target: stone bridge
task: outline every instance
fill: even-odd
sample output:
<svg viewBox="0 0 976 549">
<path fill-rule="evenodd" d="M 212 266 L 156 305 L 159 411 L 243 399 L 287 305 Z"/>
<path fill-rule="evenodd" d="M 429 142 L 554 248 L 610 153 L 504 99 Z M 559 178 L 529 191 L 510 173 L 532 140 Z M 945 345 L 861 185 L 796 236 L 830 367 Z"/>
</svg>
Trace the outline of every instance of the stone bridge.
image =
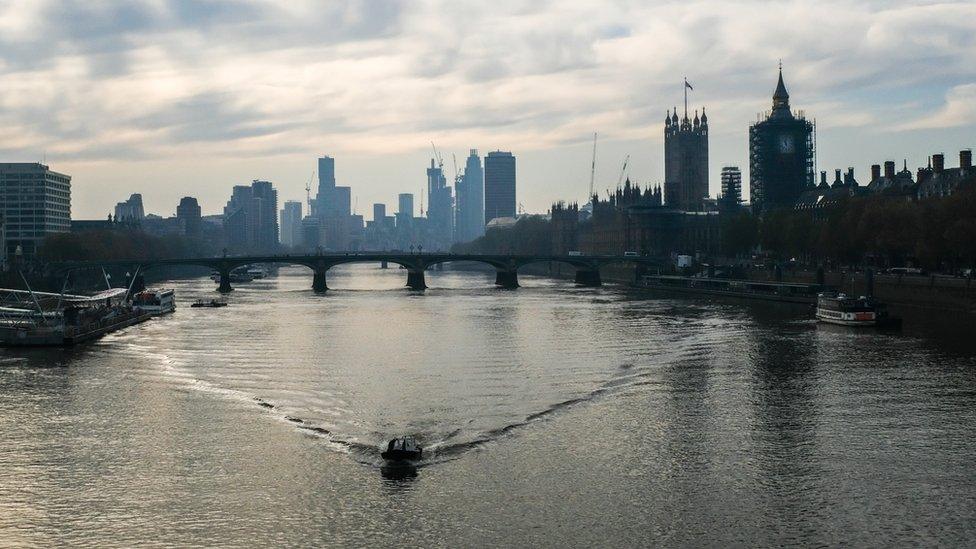
<svg viewBox="0 0 976 549">
<path fill-rule="evenodd" d="M 52 264 L 53 271 L 64 272 L 81 269 L 119 266 L 136 270 L 134 276 L 153 267 L 168 265 L 192 265 L 210 268 L 219 274 L 219 291 L 225 293 L 232 291 L 230 275 L 233 270 L 255 264 L 286 264 L 307 266 L 313 273 L 312 289 L 317 292 L 324 292 L 328 289 L 326 273 L 333 266 L 350 263 L 390 263 L 402 266 L 407 272 L 407 287 L 414 290 L 427 289 L 424 272 L 435 265 L 453 262 L 474 262 L 489 265 L 496 270 L 496 285 L 507 288 L 519 287 L 517 271 L 528 264 L 557 262 L 569 265 L 575 269 L 575 283 L 585 286 L 601 286 L 600 267 L 616 263 L 631 264 L 637 268 L 662 266 L 662 260 L 643 256 L 581 255 L 523 255 L 378 252 L 352 252 L 299 255 L 229 256 L 193 258 L 143 260 L 139 259 L 98 262 L 68 262 Z"/>
</svg>

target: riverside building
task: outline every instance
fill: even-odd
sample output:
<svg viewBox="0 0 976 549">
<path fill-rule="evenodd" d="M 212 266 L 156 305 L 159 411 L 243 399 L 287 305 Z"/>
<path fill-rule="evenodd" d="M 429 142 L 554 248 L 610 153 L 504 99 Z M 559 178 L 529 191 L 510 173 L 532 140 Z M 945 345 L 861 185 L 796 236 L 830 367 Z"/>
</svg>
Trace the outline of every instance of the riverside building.
<svg viewBox="0 0 976 549">
<path fill-rule="evenodd" d="M 34 257 L 44 238 L 49 234 L 69 232 L 71 228 L 70 201 L 70 176 L 53 171 L 46 165 L 38 163 L 0 163 L 0 213 L 5 221 L 6 234 L 4 240 L 6 256 L 13 256 L 19 247 L 24 258 L 29 259 Z"/>
</svg>

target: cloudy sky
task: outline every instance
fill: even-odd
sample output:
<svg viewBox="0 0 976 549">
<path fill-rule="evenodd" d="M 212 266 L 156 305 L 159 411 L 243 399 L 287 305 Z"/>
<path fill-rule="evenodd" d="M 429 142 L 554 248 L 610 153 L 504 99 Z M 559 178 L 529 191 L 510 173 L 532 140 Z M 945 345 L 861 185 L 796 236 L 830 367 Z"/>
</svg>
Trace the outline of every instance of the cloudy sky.
<svg viewBox="0 0 976 549">
<path fill-rule="evenodd" d="M 131 192 L 142 192 L 148 211 L 169 216 L 182 195 L 198 196 L 206 214 L 220 211 L 233 186 L 258 178 L 274 181 L 283 199 L 301 199 L 319 154 L 336 156 L 338 183 L 352 186 L 359 212 L 369 216 L 372 202 L 395 203 L 396 192 L 420 192 L 433 140 L 444 155 L 446 171 L 453 174 L 451 152 L 461 165 L 469 148 L 512 150 L 518 158 L 518 199 L 528 211 L 545 211 L 554 199 L 584 200 L 589 183 L 592 134 L 598 131 L 597 189 L 615 187 L 626 155 L 632 155 L 627 174 L 641 184 L 661 181 L 664 112 L 682 101 L 682 77 L 692 82 L 691 107 L 707 107 L 711 128 L 711 190 L 716 194 L 721 166 L 747 164 L 747 128 L 759 112 L 768 109 L 780 58 L 794 108 L 817 120 L 819 169 L 854 166 L 863 181 L 870 163 L 907 158 L 910 166 L 924 164 L 929 153 L 946 152 L 948 165 L 956 166 L 957 150 L 976 146 L 976 5 L 973 1 L 815 0 L 786 2 L 693 0 L 667 1 L 494 0 L 490 2 L 361 0 L 305 1 L 84 1 L 11 0 L 0 2 L 0 160 L 42 162 L 73 176 L 73 217 L 100 219 Z"/>
</svg>

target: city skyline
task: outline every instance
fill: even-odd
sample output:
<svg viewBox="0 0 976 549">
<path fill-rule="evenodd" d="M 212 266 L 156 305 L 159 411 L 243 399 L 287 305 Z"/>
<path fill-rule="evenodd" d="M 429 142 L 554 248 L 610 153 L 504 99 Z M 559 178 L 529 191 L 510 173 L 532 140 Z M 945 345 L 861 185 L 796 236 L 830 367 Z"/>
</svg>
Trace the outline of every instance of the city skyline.
<svg viewBox="0 0 976 549">
<path fill-rule="evenodd" d="M 143 194 L 148 212 L 166 214 L 182 195 L 197 195 L 204 212 L 218 211 L 229 187 L 259 178 L 275 182 L 284 200 L 301 199 L 316 157 L 324 153 L 343 159 L 336 178 L 355 189 L 362 213 L 375 201 L 391 205 L 398 192 L 418 192 L 425 182 L 414 168 L 429 161 L 428 142 L 433 139 L 446 156 L 473 148 L 511 150 L 519 155 L 519 199 L 529 211 L 544 212 L 553 198 L 584 200 L 588 186 L 591 135 L 598 131 L 597 190 L 615 186 L 626 153 L 631 180 L 644 184 L 663 182 L 663 111 L 681 103 L 682 77 L 694 85 L 691 102 L 708 106 L 710 125 L 709 195 L 716 196 L 721 166 L 741 165 L 747 180 L 747 127 L 765 109 L 780 57 L 796 107 L 818 122 L 818 166 L 853 166 L 861 174 L 882 158 L 924 166 L 927 153 L 970 147 L 976 72 L 969 61 L 975 25 L 965 2 L 931 5 L 830 3 L 813 6 L 755 3 L 602 7 L 568 4 L 555 8 L 508 4 L 490 9 L 454 3 L 405 11 L 394 3 L 355 2 L 331 8 L 250 4 L 183 7 L 167 4 L 80 7 L 34 2 L 7 8 L 0 47 L 7 53 L 1 77 L 8 133 L 0 142 L 3 161 L 45 161 L 52 169 L 73 174 L 76 189 L 73 216 L 100 218 L 108 206 L 134 192 Z M 750 34 L 784 19 L 804 22 L 795 29 Z M 449 23 L 464 15 L 484 22 L 463 34 Z M 72 28 L 57 42 L 38 38 L 69 19 Z M 52 95 L 50 81 L 72 81 Z M 329 33 L 316 32 L 326 22 L 337 23 Z M 255 26 L 262 30 L 262 40 L 252 40 Z M 210 46 L 210 36 L 220 36 L 220 47 Z"/>
</svg>

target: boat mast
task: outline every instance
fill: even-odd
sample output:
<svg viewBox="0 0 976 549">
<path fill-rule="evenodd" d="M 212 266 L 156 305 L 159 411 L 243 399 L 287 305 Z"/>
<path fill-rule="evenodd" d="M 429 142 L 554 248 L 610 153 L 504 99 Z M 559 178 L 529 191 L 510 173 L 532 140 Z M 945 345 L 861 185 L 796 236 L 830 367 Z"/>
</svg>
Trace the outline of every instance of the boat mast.
<svg viewBox="0 0 976 549">
<path fill-rule="evenodd" d="M 61 310 L 61 305 L 63 301 L 70 274 L 70 271 L 68 271 L 65 276 L 65 279 L 62 288 L 61 292 L 59 295 L 56 310 Z"/>
<path fill-rule="evenodd" d="M 43 310 L 39 303 L 38 299 L 32 290 L 27 280 L 22 271 L 23 270 L 17 270 L 24 283 L 37 309 L 40 316 L 40 322 L 43 324 L 45 320 Z"/>
<path fill-rule="evenodd" d="M 138 277 L 141 265 L 137 265 L 133 275 L 131 278 L 126 294 L 126 300 L 129 300 L 131 295 L 132 289 L 134 285 L 136 278 Z"/>
</svg>

